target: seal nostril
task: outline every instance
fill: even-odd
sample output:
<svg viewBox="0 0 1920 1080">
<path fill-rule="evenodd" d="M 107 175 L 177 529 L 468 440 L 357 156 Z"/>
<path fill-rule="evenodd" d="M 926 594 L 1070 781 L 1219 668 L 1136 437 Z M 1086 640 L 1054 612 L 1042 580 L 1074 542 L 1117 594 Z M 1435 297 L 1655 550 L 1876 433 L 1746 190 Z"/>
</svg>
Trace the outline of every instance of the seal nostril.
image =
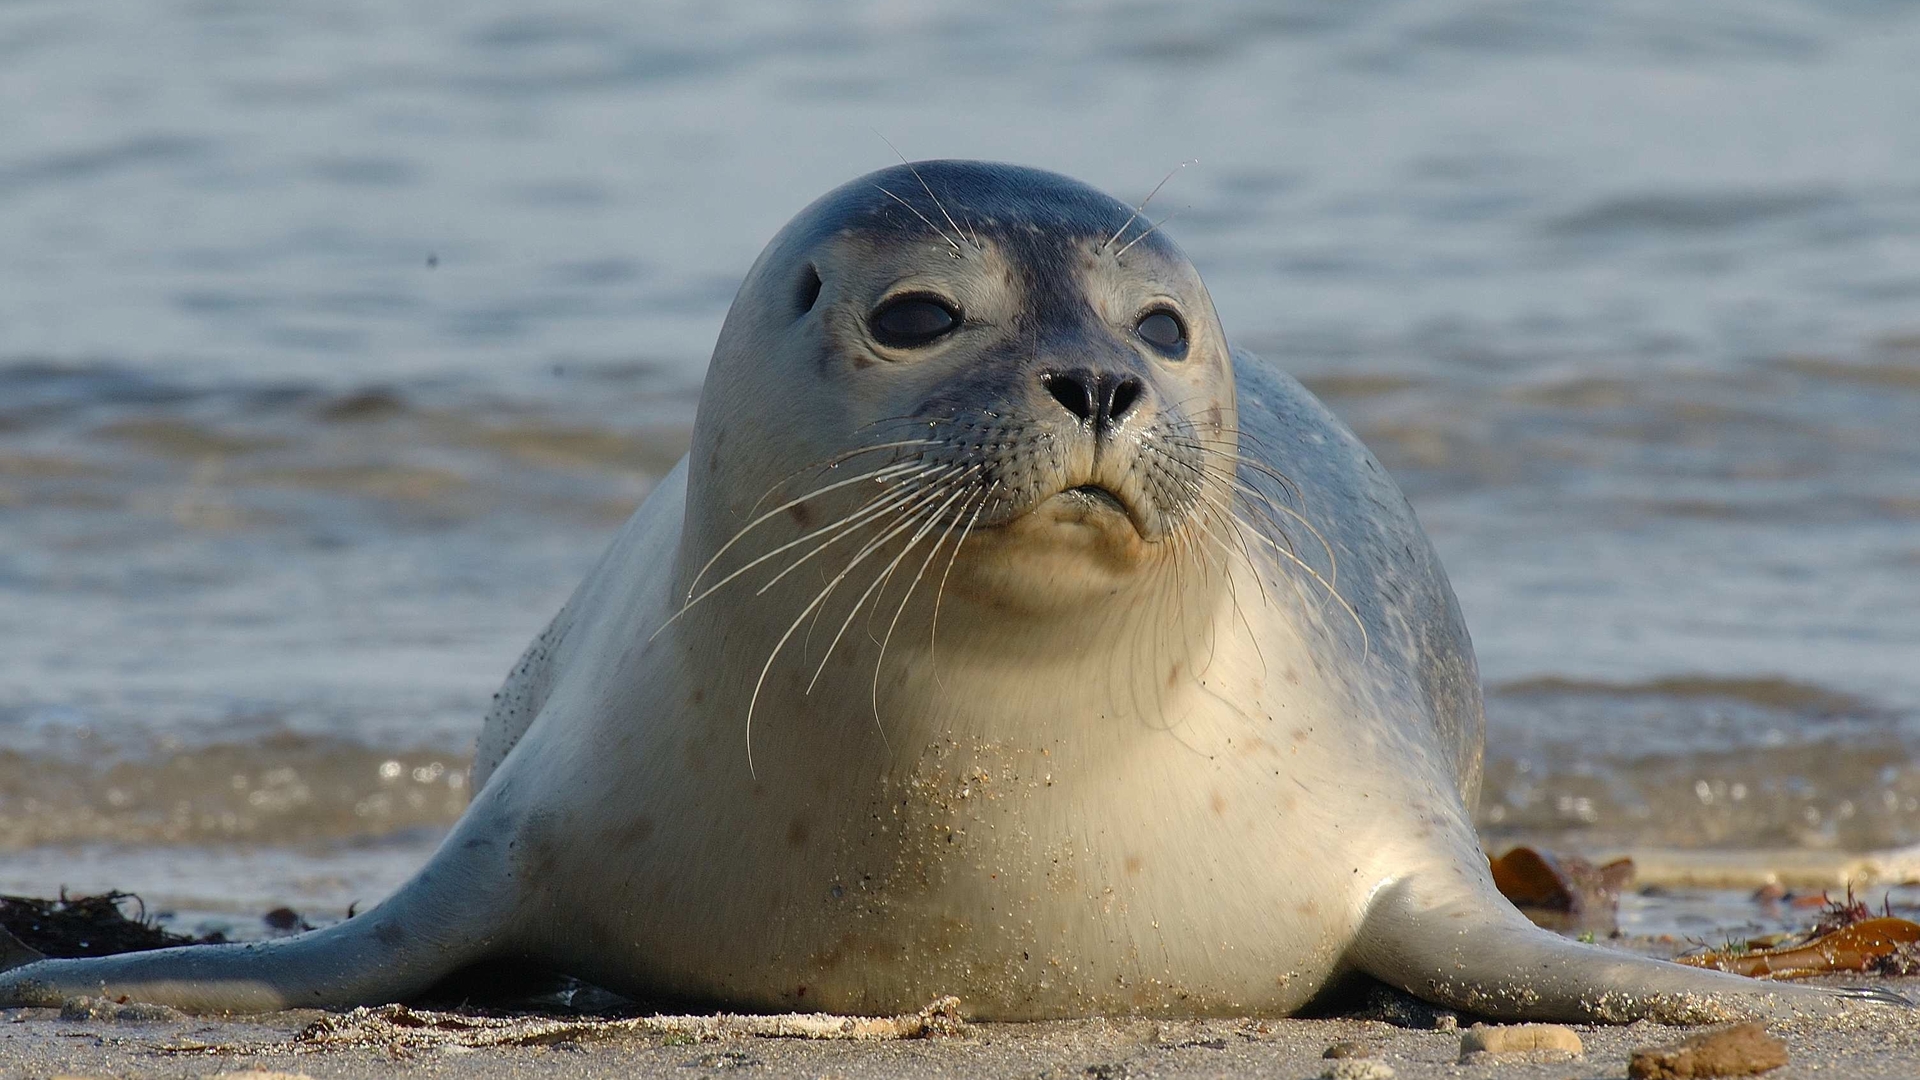
<svg viewBox="0 0 1920 1080">
<path fill-rule="evenodd" d="M 1112 387 L 1105 412 L 1106 421 L 1118 421 L 1138 399 L 1142 391 L 1142 383 L 1137 379 L 1129 377 L 1120 380 Z"/>
<path fill-rule="evenodd" d="M 1052 397 L 1070 412 L 1083 421 L 1092 420 L 1096 409 L 1093 387 L 1081 373 L 1050 373 L 1042 377 L 1042 382 Z"/>
</svg>

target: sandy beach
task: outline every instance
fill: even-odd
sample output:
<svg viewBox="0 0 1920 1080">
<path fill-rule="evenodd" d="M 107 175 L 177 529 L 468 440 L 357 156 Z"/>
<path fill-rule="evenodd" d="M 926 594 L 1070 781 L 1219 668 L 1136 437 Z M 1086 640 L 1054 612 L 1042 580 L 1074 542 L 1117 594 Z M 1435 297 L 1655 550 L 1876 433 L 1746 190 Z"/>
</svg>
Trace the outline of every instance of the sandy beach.
<svg viewBox="0 0 1920 1080">
<path fill-rule="evenodd" d="M 1632 1050 L 1676 1041 L 1690 1032 L 1645 1023 L 1621 1027 L 1573 1026 L 1585 1050 L 1579 1058 L 1509 1055 L 1462 1064 L 1460 1030 L 1417 1030 L 1376 1020 L 1320 1019 L 1169 1021 L 1103 1019 L 1035 1024 L 969 1024 L 956 1033 L 884 1042 L 735 1036 L 703 1040 L 684 1035 L 578 1032 L 538 1044 L 488 1047 L 387 1045 L 313 1048 L 295 1040 L 324 1013 L 301 1011 L 245 1019 L 63 1020 L 56 1009 L 17 1009 L 0 1013 L 0 1077 L 190 1078 L 267 1072 L 325 1078 L 460 1076 L 466 1078 L 692 1077 L 736 1070 L 746 1075 L 826 1077 L 1034 1077 L 1112 1080 L 1129 1077 L 1318 1077 L 1333 1063 L 1322 1056 L 1335 1043 L 1357 1043 L 1401 1080 L 1470 1076 L 1549 1080 L 1625 1077 Z M 1769 1029 L 1788 1045 L 1790 1060 L 1774 1077 L 1910 1078 L 1920 1073 L 1920 1010 L 1864 1010 L 1857 1020 L 1777 1023 Z M 1911 997 L 1920 994 L 1920 978 L 1879 982 Z"/>
</svg>

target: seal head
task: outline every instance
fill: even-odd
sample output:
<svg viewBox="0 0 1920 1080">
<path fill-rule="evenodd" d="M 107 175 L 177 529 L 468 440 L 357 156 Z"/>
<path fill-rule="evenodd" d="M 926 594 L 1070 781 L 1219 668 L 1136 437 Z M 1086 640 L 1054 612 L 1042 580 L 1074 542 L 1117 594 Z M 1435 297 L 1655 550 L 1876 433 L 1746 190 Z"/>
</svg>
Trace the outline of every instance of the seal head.
<svg viewBox="0 0 1920 1080">
<path fill-rule="evenodd" d="M 942 528 L 954 520 L 971 526 L 968 553 L 955 565 L 952 587 L 1028 611 L 1084 606 L 1090 598 L 1143 580 L 1142 566 L 1173 558 L 1176 539 L 1228 495 L 1213 460 L 1231 455 L 1236 424 L 1231 354 L 1209 296 L 1187 257 L 1131 207 L 1072 179 L 1040 171 L 973 162 L 927 162 L 862 177 L 821 198 L 778 235 L 752 269 L 722 332 L 703 397 L 692 462 L 731 479 L 695 492 L 688 509 L 694 553 L 715 551 L 730 539 L 762 493 L 790 481 L 797 462 L 833 462 L 836 477 L 913 463 L 917 506 Z M 806 524 L 825 518 L 830 503 L 802 511 Z"/>
</svg>

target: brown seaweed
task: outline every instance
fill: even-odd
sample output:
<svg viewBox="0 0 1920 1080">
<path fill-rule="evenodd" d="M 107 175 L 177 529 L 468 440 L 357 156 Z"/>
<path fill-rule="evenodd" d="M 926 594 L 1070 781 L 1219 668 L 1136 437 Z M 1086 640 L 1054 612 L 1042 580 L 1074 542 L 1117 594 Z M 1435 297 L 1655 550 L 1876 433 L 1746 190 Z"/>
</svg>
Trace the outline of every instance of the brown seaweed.
<svg viewBox="0 0 1920 1080">
<path fill-rule="evenodd" d="M 144 903 L 135 894 L 113 891 L 101 895 L 71 898 L 63 893 L 57 900 L 0 895 L 0 927 L 26 946 L 49 958 L 91 957 L 188 945 L 218 943 L 225 940 L 219 933 L 198 937 L 166 931 L 147 915 Z M 130 901 L 136 914 L 129 918 L 122 904 Z"/>
<path fill-rule="evenodd" d="M 1551 855 L 1520 845 L 1489 861 L 1497 889 L 1533 922 L 1552 930 L 1612 932 L 1616 927 L 1619 892 L 1631 884 L 1635 870 L 1630 859 L 1620 859 L 1597 867 L 1579 857 Z"/>
<path fill-rule="evenodd" d="M 1756 978 L 1789 979 L 1839 972 L 1900 973 L 1915 965 L 1916 947 L 1920 947 L 1920 924 L 1898 917 L 1873 917 L 1846 925 L 1797 943 L 1770 948 L 1718 950 L 1675 958 L 1679 963 L 1731 972 Z"/>
</svg>

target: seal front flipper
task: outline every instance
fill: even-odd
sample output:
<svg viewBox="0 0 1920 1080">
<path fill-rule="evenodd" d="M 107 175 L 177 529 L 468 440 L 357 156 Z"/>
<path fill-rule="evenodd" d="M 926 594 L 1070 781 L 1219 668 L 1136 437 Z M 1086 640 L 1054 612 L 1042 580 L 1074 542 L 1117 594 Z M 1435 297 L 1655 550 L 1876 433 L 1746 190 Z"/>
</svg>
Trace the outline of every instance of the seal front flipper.
<svg viewBox="0 0 1920 1080">
<path fill-rule="evenodd" d="M 1421 998 L 1492 1019 L 1622 1023 L 1645 1019 L 1664 1024 L 1705 1024 L 1745 1018 L 1835 1014 L 1868 1005 L 1907 1004 L 1902 998 L 1877 992 L 1838 991 L 1759 980 L 1667 962 L 1573 941 L 1533 925 L 1486 883 L 1484 889 L 1437 889 L 1415 877 L 1389 882 L 1375 894 L 1362 929 L 1348 955 L 1355 967 Z"/>
<path fill-rule="evenodd" d="M 197 1013 L 258 1013 L 302 1007 L 347 1007 L 412 999 L 456 971 L 501 954 L 509 945 L 513 911 L 504 898 L 512 892 L 496 874 L 497 864 L 461 847 L 474 830 L 457 828 L 426 868 L 378 906 L 342 923 L 277 941 L 191 946 L 77 959 L 25 958 L 0 940 L 0 1006 L 58 1006 L 73 996 L 100 996 L 162 1004 Z M 462 858 L 446 858 L 449 851 L 462 851 Z M 10 968 L 7 961 L 30 960 Z"/>
<path fill-rule="evenodd" d="M 347 922 L 280 941 L 191 946 L 82 959 L 41 959 L 0 972 L 0 1006 L 57 1006 L 73 996 L 93 995 L 163 1004 L 198 1013 L 255 1013 L 302 1007 L 339 1007 L 406 1000 L 420 994 L 442 978 L 485 957 L 492 951 L 485 932 L 473 927 L 448 927 L 443 918 L 423 913 L 408 889 L 382 905 Z"/>
</svg>

